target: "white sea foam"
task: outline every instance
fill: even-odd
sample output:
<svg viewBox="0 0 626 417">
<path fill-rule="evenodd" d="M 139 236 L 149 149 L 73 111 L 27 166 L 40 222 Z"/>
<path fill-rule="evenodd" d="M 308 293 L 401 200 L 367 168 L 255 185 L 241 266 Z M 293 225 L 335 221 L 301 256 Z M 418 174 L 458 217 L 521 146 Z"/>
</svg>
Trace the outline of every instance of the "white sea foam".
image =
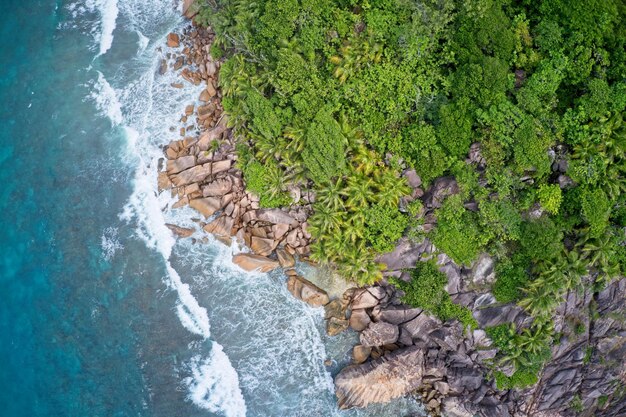
<svg viewBox="0 0 626 417">
<path fill-rule="evenodd" d="M 246 405 L 239 387 L 238 375 L 232 366 L 221 345 L 214 342 L 209 356 L 206 360 L 199 356 L 192 358 L 190 365 L 191 376 L 185 380 L 190 392 L 189 397 L 195 404 L 212 412 L 221 412 L 227 417 L 246 417 Z M 225 386 L 230 388 L 226 390 L 221 388 Z"/>
<path fill-rule="evenodd" d="M 111 260 L 114 256 L 117 250 L 122 250 L 124 247 L 119 241 L 117 228 L 113 227 L 107 227 L 103 232 L 101 236 L 101 246 L 103 254 L 103 258 L 107 261 Z"/>
<path fill-rule="evenodd" d="M 103 55 L 111 48 L 113 40 L 113 33 L 116 27 L 116 21 L 118 16 L 119 10 L 117 3 L 117 0 L 100 0 L 100 10 L 102 22 L 101 30 L 99 55 Z"/>
<path fill-rule="evenodd" d="M 119 125 L 123 122 L 122 107 L 117 97 L 116 91 L 110 85 L 102 73 L 98 71 L 98 78 L 94 86 L 94 90 L 91 95 L 91 97 L 95 102 L 98 109 L 106 116 L 110 119 L 111 123 L 115 126 Z"/>
<path fill-rule="evenodd" d="M 167 270 L 166 284 L 178 294 L 176 311 L 182 325 L 188 330 L 206 340 L 211 337 L 211 328 L 207 311 L 194 296 L 192 287 L 186 283 L 172 266 L 170 260 L 176 241 L 165 222 L 189 223 L 189 217 L 183 221 L 176 220 L 177 215 L 170 210 L 173 201 L 169 193 L 157 193 L 157 168 L 163 155 L 162 147 L 172 139 L 170 127 L 177 125 L 182 103 L 192 101 L 199 95 L 201 87 L 190 86 L 185 89 L 173 89 L 169 86 L 178 76 L 172 72 L 154 79 L 160 58 L 156 48 L 151 53 L 147 50 L 153 39 L 157 45 L 170 25 L 180 23 L 180 17 L 171 7 L 171 0 L 159 0 L 152 2 L 141 0 L 120 0 L 118 13 L 131 23 L 132 29 L 139 35 L 139 59 L 150 59 L 142 64 L 146 73 L 134 81 L 113 83 L 124 87 L 114 89 L 102 73 L 98 72 L 98 77 L 91 97 L 103 115 L 107 116 L 113 125 L 122 127 L 126 135 L 126 162 L 134 168 L 133 191 L 119 218 L 137 226 L 136 235 L 162 256 Z M 246 415 L 246 405 L 239 386 L 238 374 L 219 344 L 212 341 L 212 349 L 207 359 L 203 358 L 204 353 L 197 354 L 187 369 L 192 375 L 185 381 L 190 390 L 189 399 L 198 406 L 229 417 L 241 417 Z M 97 1 L 93 4 L 103 13 L 100 54 L 105 53 L 110 46 L 118 12 L 118 1 Z M 191 345 L 189 349 L 197 349 L 205 345 Z"/>
</svg>

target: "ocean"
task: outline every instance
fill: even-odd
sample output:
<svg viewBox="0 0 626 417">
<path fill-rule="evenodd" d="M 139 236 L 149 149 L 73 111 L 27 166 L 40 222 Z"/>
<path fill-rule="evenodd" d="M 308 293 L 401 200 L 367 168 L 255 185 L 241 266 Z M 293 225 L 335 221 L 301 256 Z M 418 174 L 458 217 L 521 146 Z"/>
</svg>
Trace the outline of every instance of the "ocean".
<svg viewBox="0 0 626 417">
<path fill-rule="evenodd" d="M 192 226 L 198 215 L 189 209 L 172 209 L 173 200 L 168 192 L 158 194 L 156 180 L 163 146 L 176 137 L 185 105 L 195 102 L 202 87 L 186 84 L 181 90 L 170 86 L 182 79 L 173 71 L 159 75 L 159 63 L 169 52 L 164 37 L 189 25 L 180 16 L 180 5 L 174 0 L 26 0 L 16 3 L 1 0 L 0 27 L 0 213 L 0 415 L 4 417 L 71 416 L 163 416 L 396 417 L 423 415 L 421 405 L 408 398 L 358 411 L 338 411 L 331 377 L 349 362 L 356 334 L 348 332 L 331 339 L 325 335 L 323 313 L 294 299 L 286 290 L 284 274 L 279 270 L 269 274 L 247 274 L 232 264 L 231 256 L 242 248 L 225 246 L 200 232 L 188 239 L 175 240 L 165 223 Z"/>
</svg>

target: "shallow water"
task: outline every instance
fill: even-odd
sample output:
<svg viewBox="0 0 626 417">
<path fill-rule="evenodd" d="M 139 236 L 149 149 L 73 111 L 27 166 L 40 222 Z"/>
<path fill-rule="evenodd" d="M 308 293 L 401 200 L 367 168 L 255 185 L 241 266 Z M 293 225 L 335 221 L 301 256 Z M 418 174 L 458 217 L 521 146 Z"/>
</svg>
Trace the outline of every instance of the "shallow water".
<svg viewBox="0 0 626 417">
<path fill-rule="evenodd" d="M 405 416 L 421 408 L 407 399 L 357 412 L 336 410 L 331 378 L 347 360 L 356 335 L 348 333 L 331 339 L 325 335 L 322 313 L 293 299 L 286 290 L 283 273 L 246 274 L 231 264 L 231 252 L 239 250 L 214 241 L 192 244 L 191 239 L 175 241 L 164 222 L 191 225 L 196 214 L 188 210 L 172 210 L 168 193 L 156 194 L 156 174 L 162 147 L 177 135 L 169 129 L 176 126 L 185 105 L 198 98 L 199 87 L 171 88 L 169 84 L 179 80 L 173 72 L 160 77 L 155 69 L 167 50 L 163 45 L 166 34 L 185 25 L 171 0 L 98 0 L 49 2 L 28 0 L 15 7 L 1 1 L 0 34 L 5 43 L 0 50 L 0 166 L 2 227 L 0 231 L 0 387 L 2 416 L 384 416 Z M 329 370 L 322 364 L 327 357 L 334 360 Z"/>
</svg>

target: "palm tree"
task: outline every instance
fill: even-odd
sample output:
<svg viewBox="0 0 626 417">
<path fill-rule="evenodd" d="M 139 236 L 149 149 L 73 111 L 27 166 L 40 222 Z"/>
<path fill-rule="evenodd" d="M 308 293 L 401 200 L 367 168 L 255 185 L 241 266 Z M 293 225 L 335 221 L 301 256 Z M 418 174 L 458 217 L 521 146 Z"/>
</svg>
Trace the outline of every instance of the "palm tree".
<svg viewBox="0 0 626 417">
<path fill-rule="evenodd" d="M 395 172 L 388 168 L 383 170 L 382 174 L 377 181 L 377 188 L 376 199 L 379 204 L 387 206 L 397 207 L 401 197 L 410 194 L 411 190 L 405 179 L 397 176 Z"/>
<path fill-rule="evenodd" d="M 318 239 L 324 239 L 324 236 L 339 230 L 342 222 L 343 212 L 332 210 L 322 206 L 315 208 L 315 213 L 309 218 L 308 222 L 310 226 L 309 229 L 314 236 Z"/>
<path fill-rule="evenodd" d="M 342 178 L 339 177 L 325 184 L 323 184 L 317 194 L 317 201 L 321 204 L 330 209 L 337 211 L 344 209 L 344 202 L 342 196 L 342 191 L 344 186 Z"/>
<path fill-rule="evenodd" d="M 346 202 L 349 207 L 357 209 L 364 208 L 368 205 L 368 202 L 373 200 L 374 195 L 373 188 L 373 181 L 364 175 L 354 174 L 348 177 L 348 182 L 347 187 L 343 192 L 347 198 Z"/>
</svg>

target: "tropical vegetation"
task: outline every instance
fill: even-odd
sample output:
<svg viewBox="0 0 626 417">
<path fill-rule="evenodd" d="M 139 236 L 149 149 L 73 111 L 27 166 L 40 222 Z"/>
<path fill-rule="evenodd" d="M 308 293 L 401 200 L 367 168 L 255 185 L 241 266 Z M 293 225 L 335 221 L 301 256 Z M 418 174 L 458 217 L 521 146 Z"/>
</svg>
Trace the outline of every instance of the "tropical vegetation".
<svg viewBox="0 0 626 417">
<path fill-rule="evenodd" d="M 535 319 L 528 329 L 509 326 L 490 331 L 499 349 L 498 362 L 516 368 L 512 375 L 495 374 L 500 387 L 517 387 L 534 383 L 531 376 L 547 358 L 554 335 L 549 320 L 569 292 L 598 291 L 626 271 L 626 121 L 626 5 L 620 0 L 240 0 L 205 0 L 196 19 L 213 27 L 217 37 L 211 53 L 226 57 L 219 74 L 224 108 L 239 139 L 241 167 L 251 190 L 261 195 L 261 204 L 270 207 L 293 204 L 287 192 L 289 185 L 315 190 L 310 229 L 313 236 L 312 259 L 333 263 L 342 273 L 364 285 L 379 280 L 383 266 L 376 261 L 378 253 L 389 251 L 404 233 L 413 238 L 424 237 L 414 217 L 423 215 L 423 208 L 404 204 L 412 198 L 402 170 L 415 169 L 426 187 L 442 175 L 455 176 L 460 192 L 447 198 L 434 212 L 438 224 L 428 233 L 435 246 L 459 264 L 469 266 L 481 252 L 488 252 L 497 260 L 494 296 L 501 303 L 516 303 Z M 406 300 L 444 318 L 456 318 L 474 326 L 461 308 L 454 312 L 432 263 L 412 271 L 413 283 L 397 283 L 406 293 Z M 471 147 L 479 150 L 480 158 L 467 158 Z"/>
</svg>

